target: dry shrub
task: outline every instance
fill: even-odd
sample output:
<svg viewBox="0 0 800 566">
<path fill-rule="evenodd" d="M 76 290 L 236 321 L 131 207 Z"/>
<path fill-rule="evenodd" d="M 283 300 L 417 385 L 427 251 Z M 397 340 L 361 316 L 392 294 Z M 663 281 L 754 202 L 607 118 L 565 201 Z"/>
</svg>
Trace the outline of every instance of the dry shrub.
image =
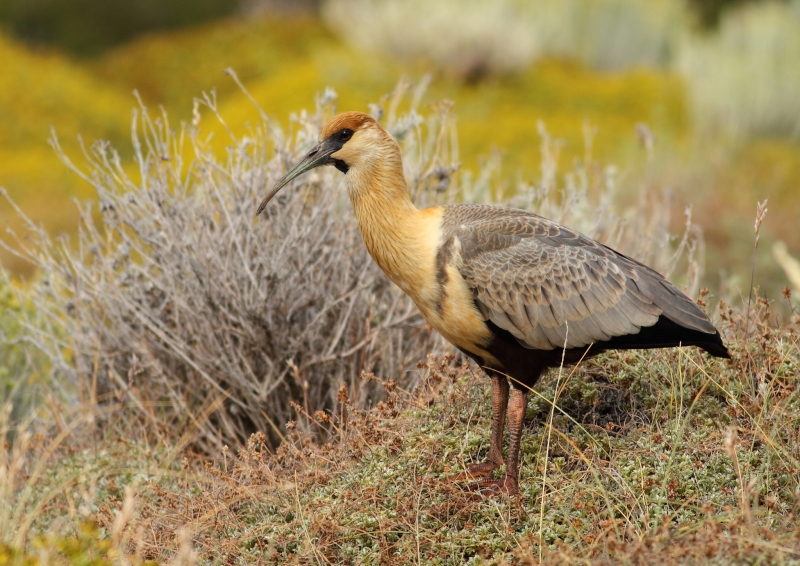
<svg viewBox="0 0 800 566">
<path fill-rule="evenodd" d="M 310 426 L 332 428 L 328 442 L 321 444 L 299 427 L 288 433 L 280 447 L 272 452 L 263 433 L 254 433 L 238 451 L 224 450 L 215 460 L 185 459 L 182 472 L 156 477 L 144 483 L 138 490 L 137 513 L 129 525 L 129 549 L 145 560 L 165 561 L 179 548 L 181 532 L 187 534 L 201 560 L 225 561 L 261 559 L 267 563 L 286 563 L 287 557 L 307 553 L 322 562 L 347 563 L 339 551 L 351 536 L 348 523 L 352 517 L 363 517 L 365 509 L 382 508 L 386 486 L 367 484 L 340 492 L 329 487 L 337 479 L 355 473 L 369 479 L 373 469 L 358 465 L 378 453 L 402 457 L 405 440 L 419 429 L 419 422 L 407 416 L 408 410 L 447 402 L 455 406 L 469 406 L 465 385 L 481 373 L 473 364 L 457 363 L 452 353 L 437 358 L 431 355 L 416 365 L 420 372 L 420 386 L 413 395 L 397 387 L 397 382 L 369 375 L 364 379 L 381 382 L 387 391 L 384 400 L 367 412 L 354 407 L 346 390 L 339 391 L 345 414 L 333 419 L 301 414 L 298 420 Z M 444 494 L 446 501 L 434 504 L 435 513 L 443 517 L 452 513 L 463 517 L 479 511 L 481 500 L 455 486 L 421 474 L 411 482 L 396 485 L 404 491 L 395 522 L 412 525 L 423 508 Z M 307 494 L 321 489 L 342 505 L 331 505 L 329 500 L 314 501 L 309 509 Z M 122 507 L 118 500 L 115 508 L 100 514 L 102 527 L 110 531 L 115 513 Z M 380 542 L 398 553 L 398 563 L 406 563 L 403 545 L 387 542 L 385 534 Z M 415 454 L 419 461 L 434 465 L 433 456 L 424 448 Z M 300 526 L 306 535 L 298 537 L 290 528 Z"/>
<path fill-rule="evenodd" d="M 510 0 L 485 1 L 475 0 L 466 3 L 446 2 L 431 3 L 418 0 L 395 1 L 353 0 L 332 0 L 323 4 L 323 15 L 330 25 L 348 41 L 363 49 L 380 50 L 391 56 L 414 60 L 424 58 L 433 62 L 437 67 L 469 80 L 481 79 L 484 75 L 518 70 L 528 65 L 540 55 L 539 34 L 531 26 L 519 4 Z"/>
<path fill-rule="evenodd" d="M 686 23 L 683 4 L 667 0 L 540 0 L 532 2 L 471 0 L 467 2 L 447 0 L 431 3 L 420 0 L 328 0 L 322 4 L 323 15 L 330 26 L 346 40 L 363 49 L 376 50 L 408 60 L 427 59 L 438 69 L 470 81 L 478 80 L 488 75 L 520 71 L 544 56 L 568 57 L 600 70 L 617 70 L 641 66 L 664 67 L 670 63 L 671 51 Z"/>
<path fill-rule="evenodd" d="M 193 124 L 176 134 L 163 116 L 154 119 L 144 106 L 134 114 L 134 153 L 139 175 L 133 175 L 109 144 L 95 144 L 86 154 L 89 172 L 83 172 L 54 144 L 62 160 L 96 188 L 100 210 L 82 204 L 80 233 L 75 244 L 53 240 L 29 221 L 30 234 L 17 240 L 16 253 L 38 267 L 42 278 L 19 293 L 20 299 L 38 306 L 24 318 L 22 340 L 42 351 L 50 362 L 53 383 L 68 402 L 114 399 L 134 408 L 138 418 L 162 438 L 173 438 L 187 430 L 199 432 L 199 445 L 215 450 L 263 430 L 274 447 L 299 413 L 339 413 L 338 391 L 345 384 L 357 409 L 371 406 L 382 397 L 381 385 L 357 379 L 364 371 L 397 378 L 408 391 L 416 386 L 413 376 L 403 380 L 404 370 L 444 343 L 431 333 L 409 299 L 388 282 L 366 253 L 338 173 L 330 167 L 307 175 L 282 192 L 258 220 L 253 214 L 264 193 L 313 143 L 335 97 L 329 92 L 318 101 L 316 113 L 293 116 L 290 131 L 283 131 L 263 115 L 244 137 L 231 136 L 226 158 L 220 160 L 201 135 L 201 110 L 216 113 L 216 100 L 209 96 L 196 103 Z M 616 181 L 612 170 L 595 172 L 579 167 L 560 181 L 557 150 L 543 128 L 542 180 L 534 185 L 521 185 L 513 204 L 538 211 L 619 247 L 624 252 L 668 270 L 687 245 L 697 241 L 690 231 L 676 250 L 666 235 L 666 207 L 645 199 L 620 216 L 613 208 Z M 492 202 L 498 192 L 492 168 L 453 178 L 458 167 L 455 132 L 447 103 L 439 104 L 427 120 L 416 112 L 426 82 L 413 90 L 405 83 L 373 109 L 402 145 L 411 194 L 418 206 L 457 200 Z M 399 113 L 400 102 L 411 100 L 406 113 Z"/>
<path fill-rule="evenodd" d="M 798 138 L 800 133 L 800 72 L 796 63 L 800 54 L 800 2 L 794 0 L 786 2 L 765 2 L 745 5 L 723 16 L 718 34 L 706 36 L 686 36 L 681 43 L 677 63 L 689 86 L 689 93 L 698 125 L 701 129 L 712 132 L 731 133 L 743 137 L 766 136 L 784 136 Z"/>
<path fill-rule="evenodd" d="M 258 220 L 253 214 L 267 187 L 273 185 L 297 155 L 315 143 L 316 134 L 330 110 L 330 100 L 321 100 L 315 114 L 294 117 L 291 132 L 281 132 L 265 119 L 241 139 L 233 138 L 226 159 L 219 160 L 200 138 L 200 102 L 190 130 L 173 133 L 165 116 L 153 119 L 144 106 L 134 117 L 134 147 L 140 175 L 134 177 L 107 144 L 95 144 L 87 154 L 90 171 L 84 174 L 59 150 L 59 155 L 97 189 L 99 211 L 84 203 L 77 243 L 53 242 L 46 233 L 32 225 L 27 240 L 18 239 L 18 252 L 38 267 L 42 278 L 27 290 L 39 307 L 26 322 L 27 340 L 46 353 L 67 398 L 96 399 L 111 393 L 133 403 L 145 418 L 174 433 L 183 422 L 199 429 L 204 444 L 223 446 L 258 430 L 269 432 L 273 443 L 281 437 L 283 424 L 293 418 L 292 401 L 308 410 L 333 410 L 340 384 L 353 382 L 363 370 L 398 375 L 429 347 L 430 336 L 412 303 L 388 282 L 366 253 L 336 171 L 331 168 L 307 176 L 279 196 Z M 375 387 L 359 388 L 357 402 L 364 407 L 380 396 Z M 198 414 L 212 399 L 225 400 L 205 423 Z M 431 157 L 421 144 L 421 166 Z M 210 96 L 204 103 L 213 111 L 216 103 Z M 185 146 L 190 146 L 194 157 L 189 163 Z"/>
</svg>

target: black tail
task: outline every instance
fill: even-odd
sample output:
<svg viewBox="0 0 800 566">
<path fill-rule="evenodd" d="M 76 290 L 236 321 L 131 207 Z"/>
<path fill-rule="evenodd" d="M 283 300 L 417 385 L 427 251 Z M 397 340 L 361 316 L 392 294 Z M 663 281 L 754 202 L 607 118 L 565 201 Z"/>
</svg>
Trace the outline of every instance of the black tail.
<svg viewBox="0 0 800 566">
<path fill-rule="evenodd" d="M 615 337 L 608 341 L 596 344 L 603 349 L 637 349 L 664 348 L 680 346 L 696 346 L 701 348 L 711 355 L 716 357 L 729 359 L 731 357 L 727 348 L 724 344 L 718 331 L 714 334 L 710 334 L 685 328 L 666 317 L 661 315 L 655 325 L 643 328 L 636 334 Z"/>
</svg>

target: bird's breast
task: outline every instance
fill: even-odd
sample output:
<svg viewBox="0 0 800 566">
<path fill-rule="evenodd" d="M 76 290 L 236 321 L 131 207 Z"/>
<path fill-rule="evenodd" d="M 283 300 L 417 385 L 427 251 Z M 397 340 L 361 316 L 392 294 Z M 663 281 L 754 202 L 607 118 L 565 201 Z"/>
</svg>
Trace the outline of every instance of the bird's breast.
<svg viewBox="0 0 800 566">
<path fill-rule="evenodd" d="M 456 235 L 445 233 L 442 228 L 441 208 L 433 208 L 421 211 L 424 227 L 414 232 L 420 236 L 420 248 L 423 268 L 419 270 L 417 278 L 405 283 L 409 290 L 404 289 L 412 298 L 428 323 L 448 341 L 458 347 L 483 358 L 488 364 L 496 361 L 484 348 L 492 339 L 491 332 L 476 307 L 473 294 L 459 271 L 461 260 L 461 244 Z"/>
<path fill-rule="evenodd" d="M 427 322 L 452 344 L 483 359 L 485 363 L 496 366 L 499 362 L 485 349 L 492 340 L 492 334 L 475 305 L 473 295 L 457 268 L 455 261 L 437 271 L 437 284 L 439 294 L 435 303 L 417 304 Z"/>
<path fill-rule="evenodd" d="M 405 214 L 376 208 L 359 212 L 360 225 L 368 251 L 379 266 L 394 283 L 412 299 L 427 322 L 448 341 L 458 347 L 484 359 L 489 364 L 497 361 L 483 348 L 491 342 L 492 334 L 475 306 L 472 293 L 458 270 L 460 259 L 460 243 L 456 237 L 444 233 L 442 226 L 442 208 L 434 207 Z"/>
</svg>

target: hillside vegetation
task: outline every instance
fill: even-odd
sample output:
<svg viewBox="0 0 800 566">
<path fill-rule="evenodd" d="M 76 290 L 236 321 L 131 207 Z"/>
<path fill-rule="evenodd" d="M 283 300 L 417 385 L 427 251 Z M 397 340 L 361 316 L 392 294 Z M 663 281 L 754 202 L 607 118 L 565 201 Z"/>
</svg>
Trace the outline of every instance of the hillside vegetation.
<svg viewBox="0 0 800 566">
<path fill-rule="evenodd" d="M 12 229 L 0 236 L 0 564 L 800 564 L 800 314 L 785 275 L 769 255 L 773 239 L 787 273 L 797 271 L 799 150 L 795 137 L 793 48 L 798 1 L 741 8 L 706 36 L 680 34 L 689 30 L 681 16 L 654 23 L 643 17 L 644 0 L 541 1 L 552 9 L 553 22 L 591 4 L 620 10 L 621 20 L 642 25 L 631 37 L 644 43 L 637 56 L 616 52 L 607 19 L 581 20 L 590 32 L 582 43 L 557 26 L 517 68 L 499 68 L 492 58 L 458 67 L 446 50 L 429 60 L 412 51 L 392 52 L 392 34 L 344 38 L 328 1 L 325 24 L 313 18 L 234 20 L 136 39 L 100 56 L 79 61 L 0 37 L 0 54 L 11 79 L 0 86 L 0 220 Z M 489 384 L 480 370 L 459 355 L 425 324 L 411 300 L 389 283 L 367 254 L 344 192 L 341 174 L 328 167 L 298 178 L 257 219 L 253 213 L 269 187 L 314 144 L 319 128 L 338 109 L 370 110 L 400 143 L 412 199 L 419 207 L 451 202 L 499 203 L 532 211 L 568 225 L 656 269 L 687 291 L 715 322 L 734 357 L 714 360 L 693 349 L 608 353 L 577 366 L 550 371 L 531 394 L 522 444 L 521 497 L 487 497 L 452 478 L 489 449 Z M 770 95 L 751 105 L 735 62 L 717 47 L 761 44 L 757 39 L 767 32 L 792 49 L 746 50 L 748 68 L 759 68 L 759 87 L 751 92 Z M 495 50 L 507 17 L 530 17 L 499 1 L 482 26 L 466 17 L 461 33 L 486 32 L 483 45 Z M 712 82 L 738 90 L 722 102 L 696 86 L 704 68 L 717 65 Z M 353 2 L 383 18 L 416 3 Z M 442 1 L 433 20 L 446 20 L 455 3 Z M 758 90 L 777 76 L 782 88 Z"/>
<path fill-rule="evenodd" d="M 232 67 L 271 119 L 285 126 L 287 116 L 313 106 L 314 97 L 331 85 L 336 89 L 338 108 L 367 110 L 367 102 L 378 103 L 404 73 L 419 78 L 430 71 L 423 62 L 407 68 L 378 53 L 364 54 L 344 46 L 317 21 L 302 19 L 289 21 L 221 22 L 193 30 L 146 37 L 114 50 L 93 61 L 77 63 L 60 56 L 29 52 L 5 38 L 9 60 L 18 61 L 20 80 L 10 81 L 0 89 L 9 110 L 0 117 L 0 126 L 14 138 L 0 138 L 0 151 L 8 157 L 0 162 L 0 182 L 35 221 L 44 223 L 52 233 L 75 230 L 79 214 L 69 199 L 89 197 L 91 188 L 61 167 L 46 143 L 52 126 L 65 150 L 74 157 L 80 156 L 79 134 L 88 147 L 97 139 L 109 140 L 124 156 L 132 155 L 128 135 L 130 111 L 137 103 L 132 93 L 136 89 L 146 105 L 166 108 L 175 127 L 191 120 L 192 99 L 214 89 L 227 124 L 240 136 L 254 120 L 252 105 L 223 70 Z M 594 140 L 593 153 L 602 160 L 636 151 L 634 127 L 639 120 L 650 123 L 669 136 L 681 135 L 688 122 L 679 79 L 647 71 L 634 71 L 618 76 L 598 74 L 570 63 L 549 62 L 530 69 L 520 76 L 503 78 L 466 89 L 457 79 L 442 77 L 431 81 L 426 100 L 453 99 L 461 127 L 460 156 L 463 168 L 477 171 L 480 162 L 497 150 L 504 152 L 503 169 L 511 182 L 520 174 L 530 179 L 539 169 L 536 121 L 542 119 L 565 143 L 562 156 L 566 163 L 583 155 L 585 122 L 603 133 Z M 228 142 L 224 129 L 216 124 L 206 134 L 212 134 L 211 146 L 222 154 Z M 5 254 L 2 261 L 15 272 L 31 274 L 31 268 Z M 5 222 L 14 220 L 3 208 Z"/>
<path fill-rule="evenodd" d="M 39 546 L 52 561 L 68 558 L 110 563 L 122 555 L 133 561 L 236 563 L 433 564 L 589 564 L 623 563 L 795 564 L 799 563 L 800 461 L 797 328 L 788 328 L 748 341 L 733 340 L 734 362 L 730 367 L 691 351 L 609 354 L 574 371 L 552 372 L 535 391 L 524 435 L 520 499 L 486 497 L 447 480 L 487 450 L 490 414 L 488 382 L 477 368 L 431 357 L 417 367 L 420 386 L 410 395 L 391 379 L 388 396 L 374 410 L 363 412 L 351 407 L 347 390 L 339 391 L 342 413 L 309 415 L 298 408 L 298 420 L 326 433 L 325 445 L 304 433 L 292 432 L 275 452 L 258 433 L 240 451 L 224 448 L 206 459 L 181 455 L 181 445 L 150 444 L 139 437 L 108 437 L 52 450 L 54 440 L 26 441 L 11 457 L 29 461 L 21 470 L 59 458 L 59 465 L 46 474 L 16 480 L 33 488 L 27 499 L 12 499 L 22 514 L 3 518 L 30 521 L 29 528 L 69 534 L 60 542 L 51 534 Z M 758 364 L 758 392 L 754 394 L 742 380 L 748 358 Z"/>
<path fill-rule="evenodd" d="M 711 359 L 692 349 L 610 353 L 576 367 L 552 370 L 534 391 L 527 413 L 519 500 L 484 496 L 448 479 L 484 454 L 488 446 L 490 412 L 487 379 L 428 330 L 407 297 L 389 285 L 367 257 L 334 170 L 302 177 L 255 222 L 252 214 L 264 192 L 310 144 L 336 101 L 330 92 L 320 98 L 316 113 L 294 117 L 286 129 L 260 118 L 245 137 L 231 136 L 228 156 L 220 159 L 201 133 L 214 100 L 180 133 L 169 128 L 167 116 L 139 110 L 133 137 L 138 176 L 108 146 L 97 146 L 85 165 L 61 158 L 97 190 L 98 214 L 84 208 L 77 245 L 63 245 L 32 224 L 18 244 L 43 276 L 24 288 L 3 281 L 3 362 L 8 382 L 36 384 L 11 391 L 19 413 L 8 402 L 0 418 L 0 432 L 8 443 L 0 464 L 0 558 L 11 563 L 298 563 L 379 564 L 676 563 L 696 562 L 797 564 L 800 560 L 800 387 L 800 335 L 789 289 L 783 295 L 790 319 L 775 327 L 771 302 L 759 296 L 729 305 L 699 286 L 700 231 L 689 221 L 681 238 L 668 236 L 669 212 L 655 191 L 624 210 L 616 206 L 614 168 L 558 168 L 556 142 L 540 130 L 544 174 L 533 184 L 520 186 L 505 204 L 540 211 L 680 279 L 715 320 L 734 356 L 731 362 Z M 457 136 L 448 103 L 423 114 L 413 85 L 401 85 L 380 109 L 386 125 L 402 146 L 411 194 L 421 206 L 465 197 L 476 203 L 503 199 L 491 169 L 474 176 L 457 173 Z"/>
</svg>

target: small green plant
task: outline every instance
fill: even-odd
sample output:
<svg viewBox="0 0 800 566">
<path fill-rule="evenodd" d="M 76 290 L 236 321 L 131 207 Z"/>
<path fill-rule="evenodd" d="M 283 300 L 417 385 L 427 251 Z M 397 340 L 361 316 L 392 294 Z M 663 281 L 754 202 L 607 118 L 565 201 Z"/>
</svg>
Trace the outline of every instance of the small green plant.
<svg viewBox="0 0 800 566">
<path fill-rule="evenodd" d="M 13 406 L 13 418 L 22 418 L 39 406 L 52 386 L 47 377 L 49 361 L 29 342 L 28 337 L 39 329 L 25 325 L 39 322 L 35 306 L 20 296 L 25 294 L 11 282 L 8 271 L 1 270 L 0 275 L 0 406 Z"/>
</svg>

